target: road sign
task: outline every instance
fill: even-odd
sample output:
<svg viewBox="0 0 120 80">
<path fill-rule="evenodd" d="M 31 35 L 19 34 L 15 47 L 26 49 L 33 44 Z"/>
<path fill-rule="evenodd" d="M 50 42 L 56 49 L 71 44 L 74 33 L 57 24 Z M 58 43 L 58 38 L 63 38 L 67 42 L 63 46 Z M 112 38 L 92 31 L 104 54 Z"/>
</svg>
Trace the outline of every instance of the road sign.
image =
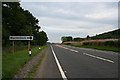
<svg viewBox="0 0 120 80">
<path fill-rule="evenodd" d="M 9 36 L 9 40 L 12 40 L 13 52 L 14 54 L 14 48 L 15 44 L 14 41 L 17 40 L 17 41 L 20 40 L 27 40 L 28 42 L 28 49 L 30 49 L 30 40 L 33 40 L 33 36 Z"/>
<path fill-rule="evenodd" d="M 33 40 L 33 36 L 9 36 L 9 40 Z"/>
</svg>

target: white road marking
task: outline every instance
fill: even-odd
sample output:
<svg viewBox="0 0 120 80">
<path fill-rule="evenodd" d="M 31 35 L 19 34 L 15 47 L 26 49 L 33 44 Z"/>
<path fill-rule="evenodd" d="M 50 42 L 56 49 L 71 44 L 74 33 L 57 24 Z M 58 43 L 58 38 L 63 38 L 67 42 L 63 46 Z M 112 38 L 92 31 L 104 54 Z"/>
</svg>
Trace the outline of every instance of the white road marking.
<svg viewBox="0 0 120 80">
<path fill-rule="evenodd" d="M 114 61 L 107 59 L 100 57 L 89 54 L 85 53 L 82 54 L 95 58 L 105 61 L 112 63 L 114 63 Z"/>
<path fill-rule="evenodd" d="M 62 48 L 70 50 L 68 49 L 70 48 L 63 47 Z"/>
<path fill-rule="evenodd" d="M 82 54 L 95 58 L 105 61 L 112 63 L 116 63 L 114 61 L 100 57 L 89 54 L 85 53 Z M 78 53 L 79 51 L 67 48 L 60 45 L 55 45 L 58 47 L 66 49 L 74 52 Z"/>
<path fill-rule="evenodd" d="M 64 48 L 64 49 L 72 51 L 77 53 L 78 51 L 77 50 L 69 49 L 69 48 L 58 45 L 56 45 L 57 47 Z"/>
<path fill-rule="evenodd" d="M 72 49 L 68 49 L 74 52 L 79 52 L 77 51 Z"/>
<path fill-rule="evenodd" d="M 52 45 L 51 48 L 53 54 L 58 67 L 60 72 L 63 79 L 63 80 L 67 80 L 67 78 L 60 64 L 54 51 Z"/>
</svg>

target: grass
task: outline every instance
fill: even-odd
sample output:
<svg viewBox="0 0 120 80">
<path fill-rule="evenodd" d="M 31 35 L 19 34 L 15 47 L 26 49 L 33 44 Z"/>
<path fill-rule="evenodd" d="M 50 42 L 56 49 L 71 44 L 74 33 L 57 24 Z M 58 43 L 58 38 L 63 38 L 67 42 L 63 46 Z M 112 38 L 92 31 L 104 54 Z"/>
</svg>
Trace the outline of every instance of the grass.
<svg viewBox="0 0 120 80">
<path fill-rule="evenodd" d="M 33 78 L 34 77 L 37 70 L 42 61 L 42 59 L 40 59 L 37 64 L 35 64 L 30 72 L 29 71 L 26 77 L 27 78 Z"/>
<path fill-rule="evenodd" d="M 37 64 L 35 64 L 30 72 L 29 71 L 26 77 L 27 78 L 34 78 L 35 74 L 36 76 L 36 71 L 37 71 L 44 57 L 44 54 L 41 54 L 40 58 L 37 62 Z"/>
<path fill-rule="evenodd" d="M 28 50 L 26 49 L 18 51 L 17 51 L 14 53 L 7 53 L 2 55 L 2 68 L 3 66 L 2 71 L 3 69 L 2 73 L 2 77 L 5 78 L 13 78 L 14 76 L 20 68 L 22 68 L 24 65 L 25 64 L 33 57 L 39 53 L 39 52 L 45 48 L 45 46 L 42 46 L 40 50 L 38 48 L 40 47 L 36 46 L 38 47 L 33 47 L 32 50 L 32 54 L 31 58 L 28 54 Z"/>
<path fill-rule="evenodd" d="M 78 47 L 83 48 L 89 48 L 101 50 L 107 51 L 120 52 L 118 48 L 119 47 L 107 46 L 95 46 L 83 45 L 74 45 L 70 44 L 70 46 Z"/>
</svg>

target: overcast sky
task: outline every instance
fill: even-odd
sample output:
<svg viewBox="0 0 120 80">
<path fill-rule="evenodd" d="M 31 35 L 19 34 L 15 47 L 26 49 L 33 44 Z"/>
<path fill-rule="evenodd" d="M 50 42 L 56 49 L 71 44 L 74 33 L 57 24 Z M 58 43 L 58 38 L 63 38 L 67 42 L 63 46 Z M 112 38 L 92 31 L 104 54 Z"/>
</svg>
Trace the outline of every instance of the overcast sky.
<svg viewBox="0 0 120 80">
<path fill-rule="evenodd" d="M 61 42 L 61 37 L 64 36 L 82 37 L 83 38 L 87 36 L 88 35 L 93 36 L 97 34 L 101 34 L 101 33 L 110 31 L 114 30 L 118 28 L 118 3 L 116 2 L 21 2 L 21 6 L 25 9 L 29 10 L 38 20 L 39 18 L 39 24 L 42 28 L 48 35 L 49 41 L 52 42 Z"/>
</svg>

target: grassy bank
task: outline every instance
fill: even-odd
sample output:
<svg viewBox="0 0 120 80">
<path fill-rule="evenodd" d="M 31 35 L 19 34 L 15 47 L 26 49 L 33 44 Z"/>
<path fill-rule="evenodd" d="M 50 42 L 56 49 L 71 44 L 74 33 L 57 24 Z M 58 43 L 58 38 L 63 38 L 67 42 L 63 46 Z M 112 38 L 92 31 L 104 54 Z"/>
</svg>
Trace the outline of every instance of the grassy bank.
<svg viewBox="0 0 120 80">
<path fill-rule="evenodd" d="M 118 48 L 119 47 L 107 46 L 96 46 L 84 45 L 80 45 L 68 44 L 71 46 L 83 48 L 89 48 L 101 50 L 107 51 L 120 52 Z"/>
<path fill-rule="evenodd" d="M 22 66 L 26 63 L 33 57 L 43 50 L 46 46 L 42 46 L 40 50 L 38 46 L 37 47 L 33 47 L 32 50 L 32 54 L 31 58 L 28 54 L 28 50 L 26 49 L 18 51 L 17 51 L 14 53 L 7 53 L 2 55 L 2 68 L 3 66 L 2 71 L 3 69 L 2 76 L 4 78 L 12 78 L 21 67 L 24 67 Z"/>
</svg>

